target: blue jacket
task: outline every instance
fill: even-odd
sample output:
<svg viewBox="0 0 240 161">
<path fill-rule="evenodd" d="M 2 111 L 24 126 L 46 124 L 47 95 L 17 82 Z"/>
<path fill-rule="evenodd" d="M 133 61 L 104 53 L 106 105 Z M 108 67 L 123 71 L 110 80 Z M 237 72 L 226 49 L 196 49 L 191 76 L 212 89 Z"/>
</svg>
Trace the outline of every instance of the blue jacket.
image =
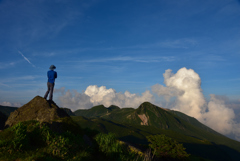
<svg viewBox="0 0 240 161">
<path fill-rule="evenodd" d="M 53 83 L 55 82 L 55 78 L 57 78 L 57 72 L 53 71 L 54 70 L 49 70 L 47 73 L 48 78 L 48 82 Z"/>
</svg>

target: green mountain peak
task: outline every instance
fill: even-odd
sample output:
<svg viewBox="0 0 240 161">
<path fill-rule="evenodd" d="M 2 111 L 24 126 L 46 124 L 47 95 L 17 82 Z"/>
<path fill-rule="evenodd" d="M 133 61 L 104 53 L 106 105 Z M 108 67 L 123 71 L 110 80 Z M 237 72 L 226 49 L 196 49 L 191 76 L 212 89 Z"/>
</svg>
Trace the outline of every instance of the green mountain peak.
<svg viewBox="0 0 240 161">
<path fill-rule="evenodd" d="M 107 109 L 111 111 L 116 110 L 120 110 L 120 107 L 113 105 L 112 105 L 107 108 Z"/>
</svg>

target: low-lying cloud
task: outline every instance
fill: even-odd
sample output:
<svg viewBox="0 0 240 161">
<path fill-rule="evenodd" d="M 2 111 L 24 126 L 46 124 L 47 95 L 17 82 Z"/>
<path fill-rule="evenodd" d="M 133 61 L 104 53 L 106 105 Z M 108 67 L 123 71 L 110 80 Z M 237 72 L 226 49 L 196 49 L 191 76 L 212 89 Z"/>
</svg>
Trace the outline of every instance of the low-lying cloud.
<svg viewBox="0 0 240 161">
<path fill-rule="evenodd" d="M 108 107 L 112 105 L 116 105 L 120 107 L 132 107 L 136 108 L 142 103 L 146 101 L 153 101 L 153 95 L 149 92 L 151 91 L 146 91 L 140 95 L 136 94 L 132 94 L 128 91 L 123 92 L 125 93 L 117 92 L 113 89 L 112 88 L 108 89 L 104 86 L 91 85 L 89 86 L 88 86 L 84 92 L 80 93 L 75 90 L 69 91 L 71 90 L 65 91 L 64 87 L 60 89 L 62 90 L 57 90 L 57 91 L 62 93 L 63 94 L 59 97 L 60 103 L 61 101 L 61 106 L 66 107 L 68 107 L 74 110 L 81 109 L 87 109 L 92 107 L 93 106 L 101 104 L 105 106 L 106 107 Z"/>
<path fill-rule="evenodd" d="M 4 101 L 5 102 L 0 102 L 0 105 L 5 106 L 16 107 L 20 107 L 22 105 L 19 103 L 12 103 Z"/>
<path fill-rule="evenodd" d="M 168 108 L 182 112 L 197 119 L 201 122 L 205 124 L 215 130 L 225 135 L 234 134 L 236 138 L 240 140 L 240 124 L 235 122 L 236 116 L 233 109 L 225 103 L 226 97 L 223 99 L 219 96 L 212 94 L 210 96 L 211 98 L 209 102 L 206 101 L 202 92 L 201 85 L 201 79 L 199 75 L 192 69 L 188 69 L 184 67 L 178 70 L 177 73 L 172 73 L 171 69 L 166 70 L 164 74 L 163 74 L 165 86 L 160 84 L 156 84 L 152 86 L 151 91 L 149 89 L 140 95 L 138 94 L 131 93 L 128 91 L 123 92 L 125 93 L 117 92 L 111 88 L 108 89 L 104 86 L 91 85 L 86 88 L 86 90 L 80 93 L 75 90 L 69 91 L 71 90 L 65 91 L 65 88 L 55 90 L 62 93 L 59 99 L 61 103 L 61 106 L 71 108 L 72 110 L 83 109 L 87 109 L 93 106 L 101 104 L 108 108 L 111 105 L 116 105 L 122 108 L 126 107 L 130 107 L 137 108 L 142 102 L 148 101 L 158 105 L 157 100 L 163 97 L 166 102 L 170 104 Z"/>
</svg>

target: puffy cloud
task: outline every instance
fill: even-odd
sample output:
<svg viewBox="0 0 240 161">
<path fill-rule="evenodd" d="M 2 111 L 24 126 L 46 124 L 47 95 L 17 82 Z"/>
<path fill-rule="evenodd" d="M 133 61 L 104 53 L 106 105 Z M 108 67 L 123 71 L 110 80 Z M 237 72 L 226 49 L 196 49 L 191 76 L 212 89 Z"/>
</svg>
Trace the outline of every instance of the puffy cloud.
<svg viewBox="0 0 240 161">
<path fill-rule="evenodd" d="M 235 117 L 234 111 L 231 109 L 226 107 L 225 103 L 223 100 L 219 99 L 218 100 L 214 94 L 213 95 L 212 93 L 210 102 L 208 104 L 208 112 L 204 113 L 203 116 L 205 119 L 205 124 L 206 124 L 211 127 L 212 127 L 217 131 L 223 134 L 228 134 L 232 132 L 234 124 L 233 120 Z"/>
<path fill-rule="evenodd" d="M 131 107 L 136 108 L 142 103 L 146 101 L 153 102 L 153 95 L 149 92 L 151 91 L 146 91 L 141 95 L 135 94 L 131 94 L 128 90 L 123 93 L 119 92 L 120 93 L 116 92 L 113 88 L 108 89 L 104 86 L 99 87 L 96 85 L 89 85 L 84 92 L 80 93 L 79 94 L 76 90 L 70 91 L 65 91 L 63 95 L 59 96 L 59 99 L 61 103 L 61 106 L 71 108 L 72 110 L 83 109 L 87 109 L 92 107 L 93 106 L 97 105 L 102 104 L 106 107 L 108 107 L 112 105 L 116 105 L 120 107 Z M 56 90 L 62 92 L 63 88 L 58 90 Z"/>
<path fill-rule="evenodd" d="M 107 90 L 105 86 L 103 86 L 99 87 L 95 85 L 92 85 L 88 86 L 84 93 L 90 97 L 90 101 L 95 105 L 100 104 L 98 103 L 103 104 L 103 103 L 107 104 L 111 103 L 111 100 L 116 96 L 115 94 L 116 92 L 112 88 L 108 89 Z"/>
<path fill-rule="evenodd" d="M 193 71 L 195 70 L 190 69 L 182 68 L 175 74 L 173 74 L 171 69 L 166 70 L 164 74 L 163 73 L 164 78 L 164 82 L 166 85 L 166 87 L 157 84 L 152 87 L 152 91 L 160 96 L 164 96 L 167 100 L 168 102 L 171 97 L 175 96 L 176 98 L 175 106 L 171 108 L 182 112 L 191 116 L 193 116 L 198 119 L 201 120 L 203 119 L 201 113 L 205 111 L 204 104 L 206 103 L 200 86 L 201 84 L 201 80 L 198 74 Z"/>
<path fill-rule="evenodd" d="M 172 97 L 176 97 L 175 102 L 172 106 L 171 109 L 180 111 L 190 116 L 194 117 L 203 123 L 215 130 L 221 133 L 226 135 L 231 133 L 235 135 L 236 139 L 240 139 L 240 124 L 235 122 L 236 117 L 233 109 L 229 108 L 225 102 L 230 100 L 226 97 L 222 96 L 210 95 L 211 97 L 210 101 L 207 103 L 203 95 L 201 87 L 201 79 L 199 75 L 195 71 L 191 69 L 186 69 L 185 67 L 178 70 L 176 74 L 172 73 L 172 70 L 168 69 L 163 73 L 165 86 L 157 84 L 152 87 L 152 91 L 159 96 L 163 96 L 168 102 Z"/>
<path fill-rule="evenodd" d="M 152 88 L 152 92 L 155 93 L 160 96 L 163 96 L 167 102 L 169 102 L 171 97 L 175 97 L 181 95 L 185 94 L 184 93 L 184 91 L 182 90 L 180 90 L 174 87 L 164 87 L 163 85 L 157 84 L 155 85 L 153 85 Z"/>
<path fill-rule="evenodd" d="M 90 97 L 83 93 L 79 93 L 75 90 L 70 91 L 71 90 L 65 91 L 67 92 L 60 91 L 63 92 L 63 95 L 59 96 L 59 99 L 61 103 L 61 106 L 64 107 L 70 108 L 74 111 L 78 109 L 87 109 L 92 107 L 93 105 L 90 101 Z"/>
<path fill-rule="evenodd" d="M 56 89 L 54 87 L 54 93 L 61 93 L 63 95 L 65 92 L 65 87 L 60 87 L 62 88 Z"/>
<path fill-rule="evenodd" d="M 107 107 L 111 105 L 116 105 L 120 107 L 131 107 L 136 108 L 142 103 L 146 101 L 150 101 L 149 102 L 153 101 L 153 95 L 149 92 L 151 91 L 145 91 L 142 95 L 132 94 L 128 91 L 126 91 L 123 93 L 120 92 L 118 93 L 113 89 L 112 88 L 108 89 L 104 86 L 99 87 L 95 85 L 91 86 L 88 86 L 85 92 L 85 94 L 89 96 L 91 98 L 90 101 L 95 105 L 102 104 Z"/>
</svg>

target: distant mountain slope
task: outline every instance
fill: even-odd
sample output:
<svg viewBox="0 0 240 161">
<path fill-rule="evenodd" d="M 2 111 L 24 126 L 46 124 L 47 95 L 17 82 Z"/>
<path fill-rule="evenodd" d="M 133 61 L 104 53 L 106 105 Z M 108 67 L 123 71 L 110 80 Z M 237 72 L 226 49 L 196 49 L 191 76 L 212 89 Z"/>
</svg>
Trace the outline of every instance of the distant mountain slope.
<svg viewBox="0 0 240 161">
<path fill-rule="evenodd" d="M 16 111 L 14 110 L 19 109 L 17 107 L 3 106 L 0 105 L 0 112 L 1 112 L 7 116 L 9 116 L 11 112 Z"/>
<path fill-rule="evenodd" d="M 88 118 L 92 118 L 96 117 L 118 122 L 122 124 L 141 125 L 152 126 L 156 128 L 174 130 L 172 131 L 180 132 L 186 135 L 193 136 L 203 139 L 207 139 L 212 134 L 222 136 L 222 135 L 218 133 L 206 126 L 202 124 L 197 120 L 182 113 L 175 111 L 168 110 L 154 105 L 148 102 L 144 102 L 144 103 L 140 105 L 138 109 L 128 108 L 121 108 L 123 109 L 118 108 L 112 111 L 102 105 L 96 106 L 90 109 L 86 110 L 78 110 L 73 113 L 77 116 L 83 116 Z"/>
<path fill-rule="evenodd" d="M 240 160 L 240 143 L 234 140 L 228 138 L 220 134 L 208 127 L 204 125 L 194 118 L 186 115 L 180 112 L 170 110 L 158 107 L 148 102 L 144 102 L 137 109 L 129 108 L 116 109 L 111 111 L 106 108 L 102 105 L 100 106 L 96 106 L 91 109 L 87 110 L 78 110 L 77 116 L 72 118 L 77 122 L 83 127 L 86 127 L 103 132 L 112 132 L 116 133 L 119 138 L 126 141 L 138 144 L 146 144 L 146 136 L 154 134 L 164 134 L 177 140 L 178 141 L 183 143 L 189 153 L 194 154 L 198 156 L 202 156 L 206 155 L 208 159 L 219 160 Z M 78 117 L 79 115 L 85 117 Z M 210 156 L 215 155 L 217 156 Z"/>
<path fill-rule="evenodd" d="M 87 128 L 105 133 L 113 132 L 121 140 L 135 145 L 139 145 L 148 144 L 146 136 L 158 134 L 164 134 L 182 143 L 186 149 L 187 152 L 195 156 L 200 157 L 207 159 L 219 161 L 227 161 L 225 160 L 232 161 L 230 160 L 237 161 L 240 159 L 240 153 L 232 148 L 228 146 L 224 145 L 220 145 L 213 142 L 207 140 L 203 140 L 192 136 L 185 135 L 181 133 L 170 130 L 163 129 L 157 128 L 150 126 L 135 125 L 127 124 L 123 124 L 116 122 L 100 118 L 87 118 L 80 116 L 74 116 L 71 118 L 83 128 Z M 231 141 L 231 139 L 225 138 L 225 141 Z"/>
<path fill-rule="evenodd" d="M 120 110 L 120 108 L 116 106 L 113 105 L 108 108 L 107 108 L 102 105 L 97 105 L 99 106 L 95 106 L 90 109 L 80 109 L 74 112 L 75 115 L 77 116 L 92 117 L 99 117 L 104 115 L 111 114 L 109 113 L 116 110 Z"/>
<path fill-rule="evenodd" d="M 7 116 L 1 112 L 0 113 L 0 130 L 4 130 L 3 129 L 5 125 L 6 119 L 7 121 Z"/>
<path fill-rule="evenodd" d="M 172 114 L 176 115 L 182 119 L 186 121 L 194 126 L 195 126 L 202 129 L 207 131 L 211 133 L 213 133 L 218 135 L 220 134 L 207 126 L 201 123 L 196 119 L 193 117 L 191 117 L 181 112 L 172 110 L 169 110 L 169 112 L 174 113 Z"/>
<path fill-rule="evenodd" d="M 66 108 L 60 108 L 62 109 L 70 116 L 75 116 L 75 114 L 70 110 L 72 109 Z"/>
</svg>

